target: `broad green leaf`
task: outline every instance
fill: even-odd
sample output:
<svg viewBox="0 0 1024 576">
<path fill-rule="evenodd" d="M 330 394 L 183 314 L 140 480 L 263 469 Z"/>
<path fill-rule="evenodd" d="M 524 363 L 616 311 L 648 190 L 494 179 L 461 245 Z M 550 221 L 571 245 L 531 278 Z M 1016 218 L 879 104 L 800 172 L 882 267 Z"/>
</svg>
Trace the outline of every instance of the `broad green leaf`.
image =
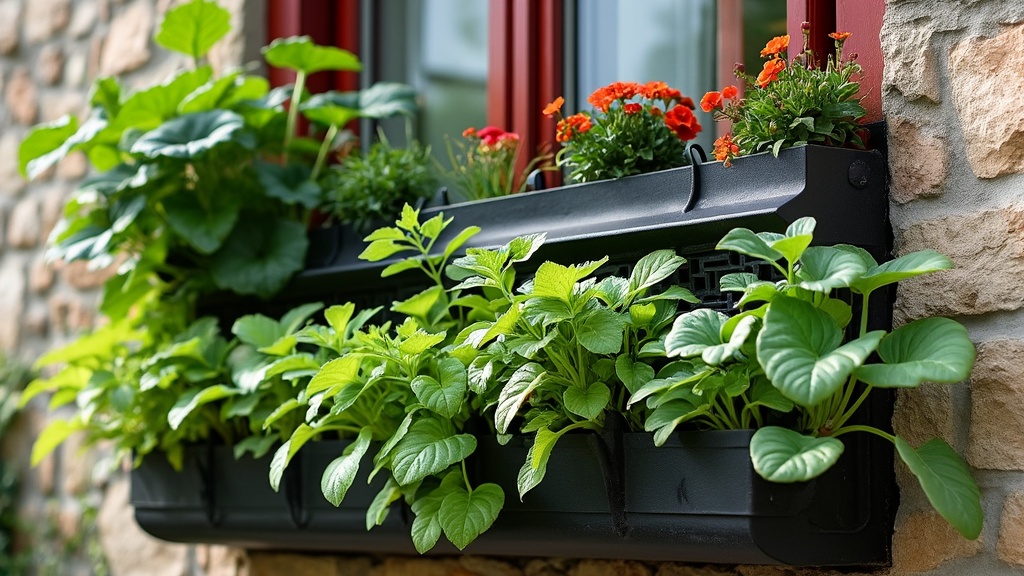
<svg viewBox="0 0 1024 576">
<path fill-rule="evenodd" d="M 748 229 L 742 228 L 736 228 L 727 233 L 717 245 L 715 249 L 728 250 L 772 262 L 782 259 L 783 254 L 773 248 L 761 237 Z"/>
<path fill-rule="evenodd" d="M 172 430 L 177 430 L 187 416 L 201 406 L 239 393 L 238 389 L 223 385 L 215 385 L 199 390 L 192 390 L 183 394 L 168 412 L 167 419 Z"/>
<path fill-rule="evenodd" d="M 526 261 L 542 246 L 546 239 L 546 233 L 537 233 L 517 237 L 510 241 L 503 250 L 507 251 L 510 262 L 517 263 Z"/>
<path fill-rule="evenodd" d="M 194 160 L 200 158 L 210 150 L 224 144 L 233 143 L 251 149 L 255 144 L 255 140 L 246 134 L 243 118 L 236 113 L 224 110 L 213 110 L 181 116 L 167 121 L 158 127 L 144 134 L 132 145 L 131 152 L 151 158 L 167 157 L 188 160 Z"/>
<path fill-rule="evenodd" d="M 678 425 L 709 412 L 709 406 L 701 401 L 700 397 L 684 389 L 677 389 L 680 398 L 667 401 L 658 405 L 648 417 L 645 423 L 645 431 L 655 432 L 654 444 L 661 447 Z"/>
<path fill-rule="evenodd" d="M 980 490 L 971 475 L 969 468 L 959 455 L 941 439 L 932 439 L 915 449 L 901 437 L 895 436 L 895 445 L 901 458 L 916 477 L 933 507 L 944 518 L 966 538 L 977 539 L 983 527 L 983 515 L 980 499 Z"/>
<path fill-rule="evenodd" d="M 420 227 L 420 233 L 425 237 L 431 239 L 436 239 L 452 220 L 451 218 L 445 219 L 442 213 L 435 216 L 422 223 Z"/>
<path fill-rule="evenodd" d="M 271 345 L 259 348 L 258 352 L 267 356 L 280 357 L 286 356 L 293 353 L 298 342 L 296 335 L 288 335 L 280 338 Z"/>
<path fill-rule="evenodd" d="M 407 433 L 419 408 L 414 408 L 407 413 L 398 427 L 387 441 L 385 441 L 374 458 L 375 466 L 370 475 L 369 479 L 372 480 L 379 470 L 389 461 L 389 457 L 397 443 L 402 440 Z"/>
<path fill-rule="evenodd" d="M 532 324 L 536 323 L 545 326 L 551 325 L 570 318 L 573 316 L 568 304 L 562 300 L 550 297 L 535 297 L 527 300 L 523 305 L 521 313 L 526 320 Z"/>
<path fill-rule="evenodd" d="M 637 302 L 653 302 L 665 300 L 680 300 L 698 305 L 701 301 L 688 289 L 678 286 L 671 286 L 664 291 L 638 299 Z"/>
<path fill-rule="evenodd" d="M 266 378 L 265 374 L 269 363 L 264 355 L 247 345 L 242 345 L 234 348 L 228 356 L 228 362 L 231 372 L 231 380 L 242 393 L 251 393 L 257 390 Z"/>
<path fill-rule="evenodd" d="M 601 280 L 596 286 L 596 297 L 605 302 L 609 308 L 617 309 L 626 304 L 626 300 L 629 290 L 629 280 L 616 276 L 610 276 Z"/>
<path fill-rule="evenodd" d="M 538 485 L 543 479 L 546 473 L 546 468 L 553 449 L 562 432 L 553 432 L 547 428 L 539 428 L 528 452 L 527 458 L 520 470 L 517 477 L 517 484 L 521 501 L 524 495 Z"/>
<path fill-rule="evenodd" d="M 400 349 L 402 353 L 412 356 L 418 355 L 435 346 L 441 343 L 445 340 L 446 336 L 444 332 L 433 334 L 421 330 L 417 330 L 413 334 L 406 338 L 400 345 Z"/>
<path fill-rule="evenodd" d="M 762 477 L 772 482 L 787 483 L 807 481 L 820 475 L 833 466 L 842 454 L 844 447 L 841 441 L 835 438 L 827 437 L 817 438 L 803 435 L 795 431 L 775 426 L 767 426 L 756 431 L 750 442 L 750 455 L 754 469 Z"/>
<path fill-rule="evenodd" d="M 358 57 L 347 51 L 334 47 L 316 45 L 310 37 L 306 36 L 275 39 L 270 45 L 263 48 L 263 53 L 267 63 L 274 67 L 285 68 L 310 74 L 315 72 L 329 70 L 358 72 L 362 69 Z"/>
<path fill-rule="evenodd" d="M 237 83 L 241 82 L 240 71 L 234 71 L 224 76 L 208 82 L 199 87 L 187 96 L 179 105 L 178 110 L 180 114 L 188 114 L 207 111 L 220 107 L 221 101 L 232 92 Z"/>
<path fill-rule="evenodd" d="M 447 243 L 441 259 L 446 260 L 458 250 L 471 238 L 480 232 L 480 228 L 476 226 L 471 226 L 464 229 L 454 238 Z"/>
<path fill-rule="evenodd" d="M 334 92 L 327 92 L 315 95 L 308 99 L 301 107 L 303 114 L 311 120 L 322 124 L 343 126 L 356 117 L 365 117 L 377 119 L 383 119 L 402 114 L 412 116 L 417 110 L 415 89 L 408 85 L 394 82 L 379 82 L 361 91 L 344 93 Z M 440 231 L 430 232 L 428 228 L 424 233 L 428 238 L 436 238 Z"/>
<path fill-rule="evenodd" d="M 702 360 L 711 366 L 717 366 L 733 359 L 740 350 L 752 333 L 758 319 L 754 314 L 742 316 L 734 326 L 728 326 L 731 330 L 728 340 L 719 345 L 711 346 L 704 349 L 701 354 Z M 723 326 L 723 333 L 727 327 Z"/>
<path fill-rule="evenodd" d="M 601 382 L 592 382 L 584 389 L 574 386 L 568 387 L 563 394 L 563 399 L 567 410 L 587 420 L 595 420 L 607 406 L 611 397 L 611 392 L 607 385 Z"/>
<path fill-rule="evenodd" d="M 757 339 L 757 359 L 774 386 L 790 399 L 803 407 L 812 407 L 827 399 L 843 386 L 854 369 L 860 366 L 875 349 L 883 336 L 883 331 L 870 332 L 853 341 L 841 346 L 842 333 L 829 315 L 806 302 L 790 297 L 779 297 L 774 300 L 765 316 L 764 325 Z"/>
<path fill-rule="evenodd" d="M 859 257 L 846 251 L 832 247 L 811 247 L 805 251 L 800 261 L 800 266 L 796 273 L 800 288 L 827 294 L 835 289 L 849 287 L 865 273 L 864 263 Z"/>
<path fill-rule="evenodd" d="M 743 295 L 735 306 L 740 309 L 745 309 L 747 305 L 753 302 L 771 302 L 782 293 L 777 285 L 771 282 L 759 282 L 749 285 Z"/>
<path fill-rule="evenodd" d="M 343 455 L 330 462 L 322 475 L 321 484 L 321 490 L 326 499 L 336 507 L 340 505 L 355 479 L 359 466 L 360 461 L 369 447 L 373 431 L 368 427 L 363 427 L 355 440 L 345 448 Z"/>
<path fill-rule="evenodd" d="M 320 370 L 310 381 L 306 389 L 306 394 L 309 398 L 316 394 L 338 386 L 346 386 L 360 383 L 359 373 L 363 358 L 360 354 L 349 354 L 330 361 L 323 365 Z"/>
<path fill-rule="evenodd" d="M 298 205 L 311 209 L 317 207 L 322 201 L 322 192 L 320 186 L 314 181 L 310 179 L 311 172 L 310 167 L 294 163 L 283 166 L 272 162 L 256 162 L 254 166 L 256 173 L 265 193 L 270 197 L 275 198 L 289 205 Z"/>
<path fill-rule="evenodd" d="M 521 309 L 517 306 L 512 306 L 492 323 L 488 329 L 481 335 L 480 340 L 473 345 L 478 348 L 501 335 L 507 335 L 513 332 L 521 314 Z"/>
<path fill-rule="evenodd" d="M 431 311 L 439 301 L 445 293 L 444 289 L 439 286 L 433 286 L 418 293 L 403 301 L 394 303 L 391 309 L 396 312 L 425 321 L 429 320 Z"/>
<path fill-rule="evenodd" d="M 18 150 L 18 164 L 20 173 L 27 178 L 34 179 L 37 175 L 57 162 L 70 151 L 63 144 L 78 131 L 78 123 L 76 118 L 66 115 L 52 122 L 35 126 L 22 141 Z M 30 162 L 33 169 L 29 170 Z"/>
<path fill-rule="evenodd" d="M 289 399 L 278 405 L 266 418 L 263 422 L 262 428 L 265 430 L 269 428 L 275 423 L 285 416 L 297 409 L 303 407 L 305 403 L 300 403 L 298 399 L 294 398 L 289 398 Z"/>
<path fill-rule="evenodd" d="M 592 353 L 609 355 L 616 354 L 621 350 L 624 330 L 628 321 L 626 316 L 605 308 L 600 308 L 586 315 L 583 321 L 578 327 L 576 333 L 576 338 L 581 345 Z"/>
<path fill-rule="evenodd" d="M 323 304 L 319 302 L 312 302 L 306 304 L 300 305 L 288 311 L 281 317 L 280 324 L 285 334 L 294 334 L 316 313 L 323 309 Z"/>
<path fill-rule="evenodd" d="M 635 264 L 629 279 L 629 292 L 635 292 L 649 287 L 669 277 L 681 266 L 686 263 L 686 259 L 676 254 L 674 250 L 658 250 L 643 257 Z"/>
<path fill-rule="evenodd" d="M 813 240 L 813 233 L 816 222 L 814 218 L 808 217 L 804 217 L 795 221 L 788 226 L 784 238 L 781 238 L 770 244 L 773 249 L 779 252 L 790 262 L 795 262 L 801 258 L 801 256 Z"/>
<path fill-rule="evenodd" d="M 322 366 L 321 362 L 315 359 L 314 355 L 307 353 L 290 354 L 273 362 L 266 367 L 265 377 L 269 379 L 275 376 L 283 375 L 285 379 L 293 379 L 301 377 L 312 376 L 318 372 Z"/>
<path fill-rule="evenodd" d="M 932 317 L 917 320 L 902 326 L 883 338 L 877 351 L 885 364 L 867 364 L 857 369 L 856 374 L 859 379 L 878 387 L 915 387 L 923 382 L 954 383 L 964 380 L 969 376 L 975 360 L 975 349 L 965 329 L 959 322 L 945 318 Z"/>
<path fill-rule="evenodd" d="M 270 435 L 266 436 L 248 436 L 234 445 L 233 454 L 236 460 L 241 458 L 247 453 L 251 453 L 253 458 L 259 459 L 266 455 L 269 450 L 278 440 L 277 435 Z"/>
<path fill-rule="evenodd" d="M 464 489 L 452 493 L 446 496 L 438 512 L 438 519 L 446 537 L 461 551 L 493 524 L 504 504 L 504 493 L 498 485 L 491 483 L 481 485 L 469 492 Z"/>
<path fill-rule="evenodd" d="M 95 80 L 87 95 L 90 107 L 103 109 L 109 119 L 117 116 L 121 107 L 122 88 L 115 77 L 105 77 Z"/>
<path fill-rule="evenodd" d="M 411 232 L 419 229 L 419 210 L 414 208 L 407 203 L 403 205 L 401 214 L 399 218 L 395 223 L 399 229 Z"/>
<path fill-rule="evenodd" d="M 649 327 L 656 317 L 658 309 L 654 303 L 646 303 L 642 304 L 635 304 L 629 307 L 629 315 L 632 326 L 637 327 Z"/>
<path fill-rule="evenodd" d="M 730 273 L 725 275 L 720 278 L 720 289 L 722 292 L 735 291 L 743 292 L 749 286 L 760 281 L 756 274 L 743 272 L 745 273 Z"/>
<path fill-rule="evenodd" d="M 677 317 L 665 341 L 666 352 L 668 356 L 687 358 L 700 355 L 708 347 L 722 344 L 721 335 L 722 326 L 729 319 L 726 315 L 707 308 L 701 308 L 691 312 L 685 313 Z"/>
<path fill-rule="evenodd" d="M 305 424 L 300 424 L 295 430 L 289 440 L 280 446 L 272 458 L 269 470 L 269 479 L 271 487 L 276 491 L 278 491 L 284 471 L 294 456 L 302 446 L 319 433 L 317 429 L 311 427 Z"/>
<path fill-rule="evenodd" d="M 111 122 L 111 126 L 118 134 L 129 129 L 147 131 L 159 127 L 163 123 L 177 116 L 180 103 L 192 92 L 210 80 L 213 70 L 208 66 L 202 66 L 192 70 L 182 71 L 166 82 L 132 94 L 124 101 L 119 113 Z"/>
<path fill-rule="evenodd" d="M 541 264 L 534 276 L 532 296 L 537 297 L 548 297 L 557 299 L 568 304 L 570 301 L 577 278 L 570 268 L 548 261 Z"/>
<path fill-rule="evenodd" d="M 36 466 L 49 454 L 68 438 L 71 434 L 84 429 L 84 425 L 78 421 L 52 420 L 47 425 L 42 431 L 36 439 L 33 445 L 31 456 L 31 465 Z"/>
<path fill-rule="evenodd" d="M 394 479 L 388 478 L 384 486 L 373 499 L 367 509 L 366 518 L 366 529 L 369 530 L 376 526 L 381 525 L 387 517 L 391 504 L 398 500 L 402 495 L 400 487 L 395 483 Z"/>
<path fill-rule="evenodd" d="M 409 245 L 402 243 L 398 243 L 394 240 L 390 239 L 379 239 L 371 242 L 357 258 L 371 262 L 376 262 L 390 257 L 400 252 L 411 249 Z"/>
<path fill-rule="evenodd" d="M 213 45 L 230 31 L 230 13 L 213 1 L 203 0 L 194 0 L 169 9 L 153 41 L 167 49 L 185 54 L 197 60 L 205 55 Z"/>
<path fill-rule="evenodd" d="M 623 354 L 616 358 L 615 367 L 616 374 L 620 380 L 631 394 L 636 392 L 651 380 L 654 379 L 655 372 L 652 366 L 642 362 L 635 362 L 627 355 Z"/>
<path fill-rule="evenodd" d="M 408 432 L 396 446 L 393 453 L 392 470 L 396 481 L 401 485 L 409 485 L 430 475 L 439 473 L 447 467 L 468 457 L 476 449 L 476 438 L 469 434 L 454 434 L 447 425 L 432 417 L 423 417 L 412 424 Z"/>
<path fill-rule="evenodd" d="M 417 497 L 411 506 L 414 517 L 411 527 L 411 536 L 417 552 L 424 554 L 435 546 L 442 532 L 441 524 L 438 518 L 438 513 L 445 498 L 451 491 L 445 487 L 438 487 L 427 495 Z"/>
<path fill-rule="evenodd" d="M 467 389 L 467 375 L 465 367 L 458 359 L 449 357 L 438 360 L 438 369 L 440 381 L 425 375 L 416 376 L 411 383 L 411 387 L 418 400 L 430 410 L 445 418 L 453 418 L 461 412 Z"/>
<path fill-rule="evenodd" d="M 334 305 L 325 310 L 324 315 L 330 327 L 335 331 L 338 336 L 343 338 L 348 337 L 347 328 L 349 322 L 355 310 L 355 304 L 348 302 L 342 305 Z"/>
<path fill-rule="evenodd" d="M 845 329 L 849 324 L 853 317 L 852 307 L 847 303 L 842 300 L 836 298 L 826 297 L 823 301 L 818 304 L 819 308 L 828 314 L 833 318 L 840 329 Z"/>
<path fill-rule="evenodd" d="M 499 394 L 498 402 L 495 414 L 495 426 L 498 433 L 506 433 L 519 410 L 537 387 L 541 384 L 546 373 L 541 365 L 532 362 L 523 365 L 515 371 L 501 390 Z"/>
<path fill-rule="evenodd" d="M 854 290 L 863 294 L 867 294 L 882 286 L 921 275 L 949 269 L 953 267 L 952 261 L 944 255 L 936 251 L 928 249 L 904 255 L 875 267 L 868 269 L 866 273 L 851 286 Z"/>
<path fill-rule="evenodd" d="M 173 231 L 183 240 L 203 254 L 211 254 L 223 245 L 225 240 L 235 227 L 241 210 L 241 204 L 236 197 L 219 192 L 211 195 L 205 195 L 203 189 L 193 192 L 181 192 L 164 199 L 163 204 L 168 223 Z M 201 202 L 195 194 L 202 194 L 207 197 Z"/>
<path fill-rule="evenodd" d="M 380 274 L 382 278 L 386 278 L 408 270 L 418 269 L 420 266 L 420 260 L 412 258 L 408 258 L 394 263 L 387 266 Z"/>
<path fill-rule="evenodd" d="M 241 294 L 253 294 L 267 298 L 281 290 L 294 274 L 303 268 L 308 242 L 304 226 L 298 222 L 283 220 L 266 215 L 253 216 L 242 213 L 240 221 L 211 260 L 211 272 L 217 286 Z"/>
</svg>

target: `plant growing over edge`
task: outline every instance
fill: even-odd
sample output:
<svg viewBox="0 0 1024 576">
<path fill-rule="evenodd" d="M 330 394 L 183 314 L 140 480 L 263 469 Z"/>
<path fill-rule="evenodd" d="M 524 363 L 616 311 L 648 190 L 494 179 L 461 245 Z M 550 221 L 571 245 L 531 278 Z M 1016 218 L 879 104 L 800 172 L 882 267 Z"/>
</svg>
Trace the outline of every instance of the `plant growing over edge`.
<svg viewBox="0 0 1024 576">
<path fill-rule="evenodd" d="M 687 165 L 686 143 L 695 138 L 702 129 L 693 112 L 694 102 L 663 82 L 654 81 L 643 84 L 632 82 L 616 82 L 595 91 L 586 99 L 595 109 L 593 113 L 581 112 L 563 118 L 561 109 L 565 101 L 561 96 L 544 108 L 543 113 L 550 118 L 558 116 L 556 140 L 564 145 L 556 157 L 558 165 L 569 169 L 572 182 L 584 182 L 621 177 Z"/>
<path fill-rule="evenodd" d="M 824 69 L 817 68 L 820 63 L 808 46 L 810 25 L 805 22 L 802 27 L 804 47 L 801 53 L 787 64 L 788 35 L 773 38 L 760 53 L 767 59 L 762 70 L 755 79 L 738 68 L 735 75 L 746 83 L 746 93 L 740 99 L 736 86 L 727 86 L 720 91 L 707 92 L 699 104 L 705 112 L 713 112 L 716 120 L 732 120 L 732 133 L 715 140 L 714 157 L 729 164 L 736 157 L 770 150 L 776 157 L 781 149 L 808 143 L 821 143 L 839 147 L 849 145 L 863 148 L 861 119 L 867 114 L 858 97 L 860 86 L 857 78 L 862 68 L 852 59 L 843 62 L 843 44 L 851 33 L 835 32 L 828 35 L 835 40 L 835 56 L 827 58 Z"/>
<path fill-rule="evenodd" d="M 869 300 L 873 291 L 905 279 L 950 268 L 951 260 L 932 250 L 910 253 L 879 265 L 867 251 L 853 246 L 812 247 L 814 218 L 801 218 L 789 226 L 785 234 L 754 233 L 744 228 L 733 229 L 716 247 L 767 261 L 783 275 L 783 280 L 768 283 L 746 273 L 725 275 L 721 289 L 741 292 L 740 313 L 732 318 L 705 309 L 683 314 L 674 323 L 665 343 L 668 356 L 690 359 L 688 373 L 635 395 L 633 401 L 665 399 L 675 417 L 658 419 L 656 423 L 670 431 L 682 422 L 711 415 L 723 417 L 723 427 L 731 427 L 729 407 L 710 406 L 701 384 L 721 372 L 740 374 L 733 388 L 753 388 L 766 381 L 797 409 L 798 419 L 794 429 L 760 425 L 751 440 L 750 453 L 755 471 L 770 482 L 798 482 L 813 479 L 834 465 L 844 450 L 840 437 L 851 432 L 872 433 L 893 443 L 901 459 L 918 479 L 932 506 L 966 538 L 977 538 L 983 525 L 979 491 L 965 462 L 943 439 L 932 439 L 915 449 L 905 439 L 871 426 L 848 423 L 874 388 L 914 388 L 923 382 L 956 383 L 969 377 L 976 353 L 964 327 L 952 319 L 933 317 L 916 320 L 889 332 L 868 329 Z M 861 313 L 853 337 L 844 338 L 844 330 L 855 320 L 851 306 L 836 297 L 836 290 L 847 289 L 859 297 Z M 769 407 L 784 408 L 776 397 Z"/>
<path fill-rule="evenodd" d="M 462 200 L 477 200 L 524 192 L 527 187 L 527 178 L 534 169 L 555 170 L 551 162 L 553 154 L 543 153 L 531 158 L 521 170 L 517 169 L 521 146 L 519 134 L 508 132 L 494 126 L 487 126 L 478 130 L 472 127 L 466 129 L 462 134 L 463 141 L 454 141 L 446 136 L 446 147 L 451 170 L 442 170 L 446 177 L 454 182 L 457 190 L 455 196 Z"/>
</svg>

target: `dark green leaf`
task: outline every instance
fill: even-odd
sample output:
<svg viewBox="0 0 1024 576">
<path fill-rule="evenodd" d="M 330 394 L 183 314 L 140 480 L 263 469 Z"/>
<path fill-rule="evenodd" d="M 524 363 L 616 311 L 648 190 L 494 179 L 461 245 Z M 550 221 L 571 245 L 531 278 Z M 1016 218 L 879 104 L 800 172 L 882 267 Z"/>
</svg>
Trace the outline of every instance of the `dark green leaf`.
<svg viewBox="0 0 1024 576">
<path fill-rule="evenodd" d="M 817 438 L 803 435 L 795 431 L 775 426 L 767 426 L 756 431 L 750 442 L 750 453 L 753 466 L 757 474 L 770 481 L 784 483 L 802 482 L 815 478 L 830 468 L 839 458 L 843 451 L 843 443 L 837 439 L 829 437 Z"/>
<path fill-rule="evenodd" d="M 168 157 L 189 160 L 197 159 L 213 148 L 228 143 L 233 143 L 250 149 L 256 142 L 246 134 L 243 118 L 234 112 L 223 110 L 212 111 L 190 114 L 169 120 L 143 135 L 132 145 L 131 152 L 151 158 Z"/>
<path fill-rule="evenodd" d="M 980 490 L 974 481 L 966 464 L 954 450 L 941 439 L 932 439 L 915 449 L 902 438 L 897 435 L 895 443 L 898 453 L 911 471 L 918 479 L 922 488 L 935 510 L 961 533 L 967 539 L 977 539 L 983 527 L 983 514 L 980 501 Z"/>
<path fill-rule="evenodd" d="M 258 177 L 265 193 L 269 196 L 290 205 L 300 205 L 311 209 L 317 207 L 321 201 L 322 192 L 320 186 L 310 179 L 310 167 L 299 164 L 290 164 L 283 166 L 270 162 L 256 162 L 254 166 Z"/>
<path fill-rule="evenodd" d="M 495 428 L 500 433 L 506 433 L 514 418 L 523 404 L 537 387 L 541 384 L 546 373 L 541 365 L 532 362 L 522 366 L 515 371 L 501 390 L 499 395 L 497 407 L 495 413 Z"/>
<path fill-rule="evenodd" d="M 616 359 L 615 366 L 615 373 L 632 395 L 648 382 L 654 378 L 655 374 L 654 369 L 648 364 L 641 362 L 635 362 L 627 355 L 621 355 Z"/>
<path fill-rule="evenodd" d="M 624 329 L 628 320 L 626 316 L 609 309 L 601 308 L 588 314 L 578 328 L 576 334 L 578 342 L 585 348 L 595 354 L 616 354 L 621 350 Z"/>
<path fill-rule="evenodd" d="M 592 382 L 584 389 L 574 386 L 568 387 L 563 394 L 563 399 L 567 410 L 587 420 L 596 420 L 608 405 L 611 397 L 611 392 L 607 385 L 601 382 Z"/>
<path fill-rule="evenodd" d="M 409 485 L 430 475 L 439 473 L 451 465 L 464 459 L 476 449 L 476 439 L 470 434 L 454 434 L 447 425 L 432 417 L 423 417 L 412 424 L 408 432 L 394 448 L 392 471 L 397 482 L 401 485 Z"/>
<path fill-rule="evenodd" d="M 163 202 L 168 223 L 178 236 L 201 253 L 210 254 L 218 250 L 235 227 L 241 210 L 241 204 L 235 196 L 221 193 L 210 194 L 202 203 L 196 195 L 205 193 L 201 190 L 194 193 L 183 191 L 166 198 Z"/>
<path fill-rule="evenodd" d="M 277 293 L 290 279 L 293 274 L 303 268 L 308 243 L 305 228 L 301 223 L 277 219 L 266 215 L 248 216 L 243 213 L 241 221 L 227 238 L 220 250 L 212 256 L 211 271 L 215 282 L 220 288 L 232 290 L 240 294 L 255 294 L 265 298 Z"/>
<path fill-rule="evenodd" d="M 811 247 L 806 250 L 800 260 L 800 267 L 797 272 L 800 287 L 816 292 L 829 293 L 835 289 L 849 287 L 865 273 L 864 263 L 859 257 L 846 251 L 832 247 Z"/>
</svg>

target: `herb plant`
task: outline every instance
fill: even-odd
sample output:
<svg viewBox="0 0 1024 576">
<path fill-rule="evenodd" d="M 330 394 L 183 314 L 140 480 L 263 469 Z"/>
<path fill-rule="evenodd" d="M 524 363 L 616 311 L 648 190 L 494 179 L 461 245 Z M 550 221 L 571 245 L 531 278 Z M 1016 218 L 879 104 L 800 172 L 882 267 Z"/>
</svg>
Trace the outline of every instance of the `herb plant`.
<svg viewBox="0 0 1024 576">
<path fill-rule="evenodd" d="M 949 258 L 930 250 L 910 253 L 879 265 L 864 249 L 846 245 L 830 247 L 811 246 L 816 221 L 806 217 L 792 223 L 784 234 L 758 233 L 740 227 L 726 234 L 717 247 L 767 261 L 784 277 L 778 282 L 761 281 L 751 274 L 731 274 L 722 278 L 722 289 L 741 292 L 740 313 L 730 318 L 703 309 L 679 315 L 665 341 L 667 356 L 685 359 L 676 372 L 660 382 L 652 381 L 631 399 L 655 407 L 647 422 L 661 440 L 679 424 L 692 420 L 714 428 L 740 428 L 756 422 L 758 427 L 749 446 L 754 468 L 765 479 L 777 482 L 798 482 L 813 479 L 834 465 L 844 450 L 840 436 L 857 431 L 874 434 L 893 442 L 900 457 L 919 481 L 933 507 L 966 538 L 977 538 L 983 525 L 978 489 L 961 457 L 941 439 L 933 439 L 916 448 L 900 437 L 874 427 L 849 422 L 874 388 L 914 388 L 923 382 L 954 383 L 968 378 L 976 353 L 964 327 L 951 319 L 932 317 L 913 321 L 890 332 L 868 329 L 870 295 L 875 291 L 904 279 L 950 268 Z M 760 409 L 796 410 L 797 419 L 793 429 L 768 424 L 758 414 Z M 854 318 L 853 308 L 838 296 L 838 290 L 848 290 L 859 300 L 860 318 Z M 851 322 L 854 336 L 844 337 Z"/>
<path fill-rule="evenodd" d="M 550 153 L 541 154 L 530 159 L 523 168 L 517 168 L 521 147 L 520 137 L 517 133 L 505 131 L 494 126 L 487 126 L 478 130 L 472 126 L 463 132 L 461 141 L 446 140 L 447 153 L 451 169 L 444 173 L 454 184 L 454 195 L 461 200 L 478 200 L 524 192 L 527 187 L 527 178 L 534 169 L 547 170 L 555 169 L 550 162 L 553 157 Z"/>
</svg>

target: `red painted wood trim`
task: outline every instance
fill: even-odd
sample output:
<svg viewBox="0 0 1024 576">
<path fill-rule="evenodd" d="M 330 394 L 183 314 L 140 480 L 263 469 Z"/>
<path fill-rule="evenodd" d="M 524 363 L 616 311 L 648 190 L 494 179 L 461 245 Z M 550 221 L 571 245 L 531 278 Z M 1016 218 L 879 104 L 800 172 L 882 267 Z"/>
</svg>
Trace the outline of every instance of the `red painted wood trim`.
<svg viewBox="0 0 1024 576">
<path fill-rule="evenodd" d="M 743 13 L 742 0 L 719 0 L 717 21 L 718 31 L 718 54 L 717 89 L 730 85 L 736 85 L 742 95 L 744 84 L 737 79 L 734 72 L 737 63 L 743 63 Z M 731 131 L 731 121 L 716 121 L 715 126 L 715 132 L 717 136 L 722 136 Z M 690 95 L 698 101 L 703 94 Z"/>
<path fill-rule="evenodd" d="M 787 0 L 787 31 L 790 36 L 790 57 L 795 56 L 802 49 L 803 39 L 801 26 L 804 21 L 809 22 L 811 27 L 810 47 L 819 63 L 824 63 L 827 56 L 834 53 L 834 41 L 828 37 L 829 33 L 836 31 L 836 0 Z"/>
<path fill-rule="evenodd" d="M 866 122 L 874 122 L 882 119 L 881 98 L 881 87 L 883 64 L 880 40 L 880 31 L 885 10 L 885 0 L 837 0 L 837 30 L 852 33 L 844 45 L 844 55 L 856 54 L 858 62 L 863 70 L 861 85 L 862 102 L 867 110 Z"/>
<path fill-rule="evenodd" d="M 335 41 L 334 45 L 360 56 L 360 43 L 361 13 L 359 0 L 337 0 L 336 12 Z M 342 91 L 352 91 L 360 89 L 360 74 L 355 72 L 337 72 L 333 82 L 333 88 Z"/>
<path fill-rule="evenodd" d="M 488 8 L 488 115 L 488 123 L 497 126 L 509 126 L 511 122 L 510 104 L 511 100 L 511 87 L 513 82 L 512 61 L 513 48 L 511 36 L 512 11 L 513 7 L 512 0 L 490 0 Z"/>
<path fill-rule="evenodd" d="M 335 29 L 335 0 L 268 0 L 268 11 L 267 34 L 268 42 L 278 38 L 299 35 L 310 35 L 316 43 L 326 45 L 334 45 L 336 40 Z M 332 87 L 333 81 L 330 74 L 321 73 L 312 75 L 307 82 L 309 89 L 316 92 L 325 91 Z M 267 73 L 272 85 L 279 86 L 294 81 L 294 72 L 270 68 Z"/>
</svg>

